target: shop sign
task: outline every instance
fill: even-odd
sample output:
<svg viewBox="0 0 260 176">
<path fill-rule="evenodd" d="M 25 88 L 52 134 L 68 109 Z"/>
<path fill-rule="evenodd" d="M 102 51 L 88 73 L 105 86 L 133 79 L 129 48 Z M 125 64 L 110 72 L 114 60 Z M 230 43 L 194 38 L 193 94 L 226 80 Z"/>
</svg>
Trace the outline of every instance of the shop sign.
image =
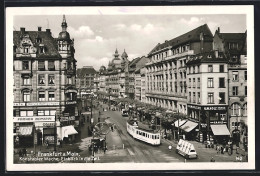
<svg viewBox="0 0 260 176">
<path fill-rule="evenodd" d="M 59 105 L 59 102 L 29 102 L 31 103 L 26 103 L 26 106 L 52 106 Z"/>
<path fill-rule="evenodd" d="M 66 105 L 72 105 L 78 103 L 75 101 L 66 101 Z"/>
<path fill-rule="evenodd" d="M 45 127 L 54 127 L 55 126 L 55 122 L 53 123 L 54 122 L 50 122 L 48 123 L 43 123 L 42 126 Z"/>
<path fill-rule="evenodd" d="M 226 107 L 224 106 L 206 106 L 202 108 L 207 111 L 208 110 L 216 110 L 217 111 L 226 110 Z"/>
<path fill-rule="evenodd" d="M 201 110 L 201 107 L 199 106 L 191 105 L 187 105 L 187 107 L 194 109 Z"/>
<path fill-rule="evenodd" d="M 228 122 L 224 121 L 210 121 L 210 124 L 226 124 Z"/>
<path fill-rule="evenodd" d="M 55 116 L 33 116 L 31 117 L 13 117 L 13 122 L 32 122 L 47 121 L 55 121 Z"/>
<path fill-rule="evenodd" d="M 25 106 L 25 103 L 13 103 L 13 106 Z"/>
<path fill-rule="evenodd" d="M 207 126 L 207 124 L 205 123 L 201 123 L 201 127 L 204 128 L 208 127 Z"/>
<path fill-rule="evenodd" d="M 37 133 L 34 133 L 34 144 L 37 144 Z"/>
<path fill-rule="evenodd" d="M 60 121 L 71 121 L 75 120 L 75 116 L 70 116 L 68 117 L 62 117 L 61 116 Z"/>
</svg>

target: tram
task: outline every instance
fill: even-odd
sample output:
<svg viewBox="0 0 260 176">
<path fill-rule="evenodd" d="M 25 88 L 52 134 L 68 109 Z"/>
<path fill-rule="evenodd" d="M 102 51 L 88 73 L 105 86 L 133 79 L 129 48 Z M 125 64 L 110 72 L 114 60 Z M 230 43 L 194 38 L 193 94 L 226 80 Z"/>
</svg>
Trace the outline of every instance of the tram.
<svg viewBox="0 0 260 176">
<path fill-rule="evenodd" d="M 160 141 L 161 137 L 159 132 L 154 132 L 154 130 L 152 129 L 142 129 L 138 127 L 137 121 L 133 120 L 128 120 L 127 123 L 127 132 L 134 138 L 144 142 L 148 143 L 152 145 L 160 145 Z"/>
</svg>

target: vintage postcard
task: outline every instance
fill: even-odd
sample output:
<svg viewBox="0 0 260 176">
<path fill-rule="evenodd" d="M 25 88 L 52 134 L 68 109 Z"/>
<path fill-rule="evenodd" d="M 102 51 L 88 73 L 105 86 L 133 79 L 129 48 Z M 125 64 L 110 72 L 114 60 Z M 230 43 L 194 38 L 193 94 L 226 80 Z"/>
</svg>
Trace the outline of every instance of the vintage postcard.
<svg viewBox="0 0 260 176">
<path fill-rule="evenodd" d="M 254 52 L 254 29 L 253 6 L 159 6 L 155 7 L 113 6 L 109 7 L 7 7 L 6 12 L 6 150 L 7 171 L 104 170 L 227 170 L 235 169 L 244 170 L 255 169 L 255 155 Z"/>
</svg>

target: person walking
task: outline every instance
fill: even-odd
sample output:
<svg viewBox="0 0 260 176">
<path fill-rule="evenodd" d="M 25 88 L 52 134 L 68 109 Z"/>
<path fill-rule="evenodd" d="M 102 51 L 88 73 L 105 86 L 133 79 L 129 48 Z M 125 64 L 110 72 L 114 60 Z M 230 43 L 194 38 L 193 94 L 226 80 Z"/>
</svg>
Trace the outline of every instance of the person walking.
<svg viewBox="0 0 260 176">
<path fill-rule="evenodd" d="M 215 162 L 215 160 L 212 156 L 210 162 Z"/>
<path fill-rule="evenodd" d="M 171 153 L 172 148 L 171 144 L 170 146 L 169 144 L 168 148 Z"/>
</svg>

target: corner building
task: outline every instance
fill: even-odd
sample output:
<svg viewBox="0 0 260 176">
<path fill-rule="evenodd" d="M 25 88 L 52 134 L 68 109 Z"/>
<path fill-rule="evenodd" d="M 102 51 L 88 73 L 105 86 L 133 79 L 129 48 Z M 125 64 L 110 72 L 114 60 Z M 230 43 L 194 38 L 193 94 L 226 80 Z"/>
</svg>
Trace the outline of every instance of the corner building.
<svg viewBox="0 0 260 176">
<path fill-rule="evenodd" d="M 150 62 L 146 64 L 146 88 L 145 92 L 146 98 L 146 102 L 154 105 L 169 109 L 176 112 L 179 111 L 180 113 L 187 114 L 187 89 L 186 66 L 186 62 L 190 57 L 199 53 L 208 51 L 212 50 L 212 46 L 213 36 L 210 30 L 206 24 L 198 27 L 182 35 L 168 41 L 167 39 L 163 44 L 158 43 L 154 48 L 148 55 Z"/>
<path fill-rule="evenodd" d="M 188 120 L 191 125 L 186 131 L 185 127 L 187 123 L 182 127 L 188 138 L 196 139 L 201 142 L 208 140 L 214 140 L 219 142 L 226 137 L 228 138 L 230 135 L 228 128 L 228 64 L 228 59 L 224 56 L 223 52 L 213 51 L 210 52 L 202 53 L 192 57 L 187 63 L 188 96 L 187 98 L 188 114 Z"/>
<path fill-rule="evenodd" d="M 76 99 L 77 91 L 75 85 L 76 61 L 74 57 L 74 41 L 70 39 L 70 34 L 66 31 L 67 27 L 66 19 L 64 15 L 61 26 L 62 30 L 59 34 L 58 38 L 53 38 L 50 29 L 42 31 L 40 26 L 37 31 L 26 31 L 24 27 L 19 31 L 13 31 L 13 37 L 14 61 L 13 74 L 14 84 L 13 88 L 14 100 L 13 105 L 14 137 L 15 145 L 25 145 L 27 146 L 35 144 L 41 145 L 48 141 L 49 144 L 57 144 L 59 139 L 65 140 L 73 140 L 74 135 L 78 133 L 74 128 L 74 124 L 78 117 L 78 112 L 76 106 Z"/>
</svg>

